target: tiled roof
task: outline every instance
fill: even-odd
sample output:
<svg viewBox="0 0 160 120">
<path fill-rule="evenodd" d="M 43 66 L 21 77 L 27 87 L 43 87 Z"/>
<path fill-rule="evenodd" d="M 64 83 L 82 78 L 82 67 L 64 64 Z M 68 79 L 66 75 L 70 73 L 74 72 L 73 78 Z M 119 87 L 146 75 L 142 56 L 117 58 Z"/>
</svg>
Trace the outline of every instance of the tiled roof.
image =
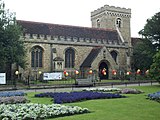
<svg viewBox="0 0 160 120">
<path fill-rule="evenodd" d="M 142 41 L 142 38 L 138 38 L 132 37 L 131 40 L 131 45 L 134 46 L 139 42 Z"/>
<path fill-rule="evenodd" d="M 116 30 L 106 29 L 95 28 L 83 27 L 73 26 L 65 25 L 51 24 L 47 23 L 35 22 L 27 21 L 17 20 L 17 23 L 23 27 L 25 31 L 24 31 L 25 33 L 36 34 L 50 35 L 57 36 L 67 36 L 72 37 L 87 38 L 100 39 L 113 40 L 118 42 L 118 34 Z"/>
<path fill-rule="evenodd" d="M 91 65 L 95 58 L 96 58 L 102 47 L 97 47 L 93 48 L 89 54 L 83 62 L 80 67 L 82 68 L 87 67 L 91 67 Z"/>
</svg>

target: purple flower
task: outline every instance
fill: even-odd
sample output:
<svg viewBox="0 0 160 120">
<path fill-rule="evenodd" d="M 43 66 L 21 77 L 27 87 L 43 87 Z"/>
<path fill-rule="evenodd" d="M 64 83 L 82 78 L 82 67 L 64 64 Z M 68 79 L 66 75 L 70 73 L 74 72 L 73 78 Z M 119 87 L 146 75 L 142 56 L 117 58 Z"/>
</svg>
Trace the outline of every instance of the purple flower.
<svg viewBox="0 0 160 120">
<path fill-rule="evenodd" d="M 48 93 L 44 93 L 36 94 L 35 97 L 50 97 L 54 98 L 54 103 L 60 104 L 64 103 L 68 103 L 80 101 L 86 100 L 99 99 L 103 99 L 118 98 L 122 98 L 126 97 L 119 94 L 109 93 L 94 92 L 92 91 L 83 91 L 81 92 L 73 92 L 67 93 L 69 92 L 65 92 L 57 93 L 59 92 L 54 93 L 50 92 L 51 93 L 46 92 Z"/>
</svg>

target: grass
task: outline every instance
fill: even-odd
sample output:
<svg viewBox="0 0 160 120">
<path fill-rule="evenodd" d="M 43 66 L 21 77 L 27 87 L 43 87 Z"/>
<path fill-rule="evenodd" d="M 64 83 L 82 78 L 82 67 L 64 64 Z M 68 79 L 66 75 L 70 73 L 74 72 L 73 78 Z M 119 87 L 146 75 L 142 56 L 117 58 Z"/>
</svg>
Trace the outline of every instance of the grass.
<svg viewBox="0 0 160 120">
<path fill-rule="evenodd" d="M 153 86 L 139 86 L 133 87 L 131 88 L 136 88 L 140 90 L 142 90 L 146 93 L 134 95 L 126 95 L 128 96 L 127 98 L 113 99 L 107 99 L 93 100 L 89 100 L 81 102 L 71 103 L 65 104 L 68 105 L 72 105 L 77 106 L 84 107 L 88 108 L 91 112 L 92 113 L 77 115 L 69 116 L 50 119 L 48 120 L 159 120 L 160 116 L 159 112 L 160 110 L 160 103 L 146 99 L 146 95 L 149 93 L 160 91 L 160 85 L 157 85 Z M 36 92 L 32 93 L 28 93 L 28 97 L 31 101 L 32 102 L 37 103 L 52 104 L 52 102 L 50 98 L 35 98 L 33 97 L 35 93 Z"/>
<path fill-rule="evenodd" d="M 41 92 L 29 92 L 31 93 L 27 93 L 28 100 L 33 103 L 47 104 L 53 104 L 52 99 L 53 98 L 38 98 L 34 97 L 34 95 L 39 93 Z"/>
</svg>

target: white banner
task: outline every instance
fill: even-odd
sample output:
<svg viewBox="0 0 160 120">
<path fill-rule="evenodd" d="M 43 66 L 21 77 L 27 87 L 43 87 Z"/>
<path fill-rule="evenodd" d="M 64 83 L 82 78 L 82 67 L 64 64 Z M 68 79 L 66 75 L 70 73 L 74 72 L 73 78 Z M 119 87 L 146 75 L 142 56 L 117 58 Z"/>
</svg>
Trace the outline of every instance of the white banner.
<svg viewBox="0 0 160 120">
<path fill-rule="evenodd" d="M 6 73 L 0 73 L 0 84 L 6 84 Z"/>
<path fill-rule="evenodd" d="M 62 79 L 62 72 L 58 72 L 54 73 L 43 73 L 43 80 L 58 80 Z"/>
</svg>

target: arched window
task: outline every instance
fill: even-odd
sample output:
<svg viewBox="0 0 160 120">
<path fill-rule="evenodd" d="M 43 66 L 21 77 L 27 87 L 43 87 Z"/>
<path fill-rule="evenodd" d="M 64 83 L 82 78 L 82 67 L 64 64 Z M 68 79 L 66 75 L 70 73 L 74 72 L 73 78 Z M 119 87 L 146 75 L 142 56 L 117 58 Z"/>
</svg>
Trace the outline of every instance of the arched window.
<svg viewBox="0 0 160 120">
<path fill-rule="evenodd" d="M 113 51 L 110 52 L 110 53 L 115 62 L 117 63 L 117 52 Z"/>
<path fill-rule="evenodd" d="M 75 63 L 74 65 L 75 57 L 75 52 L 72 48 L 68 48 L 65 52 L 65 67 L 68 68 L 74 68 L 74 67 Z"/>
<path fill-rule="evenodd" d="M 116 20 L 116 24 L 118 28 L 121 28 L 122 26 L 122 22 L 120 18 L 117 18 Z"/>
<path fill-rule="evenodd" d="M 36 46 L 32 48 L 31 53 L 31 67 L 37 68 L 42 67 L 43 53 L 43 49 L 41 47 L 37 46 Z"/>
<path fill-rule="evenodd" d="M 97 28 L 100 28 L 100 21 L 101 20 L 97 19 Z"/>
</svg>

